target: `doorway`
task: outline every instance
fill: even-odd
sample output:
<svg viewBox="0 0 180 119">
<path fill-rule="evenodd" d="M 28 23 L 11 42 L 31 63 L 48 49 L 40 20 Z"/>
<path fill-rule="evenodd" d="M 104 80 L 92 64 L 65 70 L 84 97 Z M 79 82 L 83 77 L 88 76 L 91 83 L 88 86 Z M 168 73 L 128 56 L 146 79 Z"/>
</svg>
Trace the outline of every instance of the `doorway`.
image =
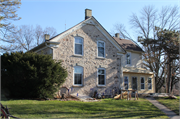
<svg viewBox="0 0 180 119">
<path fill-rule="evenodd" d="M 137 77 L 132 77 L 132 89 L 137 90 Z"/>
</svg>

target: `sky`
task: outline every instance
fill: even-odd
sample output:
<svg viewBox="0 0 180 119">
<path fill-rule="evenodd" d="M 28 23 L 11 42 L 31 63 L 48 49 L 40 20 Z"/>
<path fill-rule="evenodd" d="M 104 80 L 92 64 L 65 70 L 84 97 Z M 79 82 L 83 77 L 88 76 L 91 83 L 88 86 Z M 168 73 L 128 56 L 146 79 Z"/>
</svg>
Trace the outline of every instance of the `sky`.
<svg viewBox="0 0 180 119">
<path fill-rule="evenodd" d="M 138 15 L 143 7 L 148 5 L 152 5 L 156 8 L 161 8 L 164 6 L 169 6 L 180 5 L 180 0 L 22 0 L 20 8 L 17 12 L 18 16 L 22 18 L 21 20 L 17 21 L 13 21 L 13 24 L 17 26 L 24 25 L 33 25 L 34 27 L 39 24 L 42 28 L 49 27 L 53 27 L 57 30 L 57 34 L 58 34 L 72 27 L 85 19 L 85 8 L 90 9 L 92 10 L 92 14 L 107 31 L 110 32 L 113 30 L 113 25 L 117 23 L 119 23 L 123 24 L 126 28 L 132 35 L 135 41 L 137 41 L 136 36 L 133 31 L 130 24 L 129 20 L 132 13 L 136 13 Z"/>
</svg>

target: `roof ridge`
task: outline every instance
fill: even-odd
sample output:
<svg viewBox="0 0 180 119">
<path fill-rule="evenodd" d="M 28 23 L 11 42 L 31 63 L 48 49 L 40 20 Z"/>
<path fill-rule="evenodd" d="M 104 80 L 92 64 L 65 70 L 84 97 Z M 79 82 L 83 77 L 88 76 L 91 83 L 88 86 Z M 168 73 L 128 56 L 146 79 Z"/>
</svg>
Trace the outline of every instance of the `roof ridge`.
<svg viewBox="0 0 180 119">
<path fill-rule="evenodd" d="M 75 25 L 64 31 L 49 39 L 48 41 L 49 41 L 58 36 L 62 34 L 71 29 L 85 21 L 93 17 L 93 16 L 90 17 L 82 21 Z"/>
</svg>

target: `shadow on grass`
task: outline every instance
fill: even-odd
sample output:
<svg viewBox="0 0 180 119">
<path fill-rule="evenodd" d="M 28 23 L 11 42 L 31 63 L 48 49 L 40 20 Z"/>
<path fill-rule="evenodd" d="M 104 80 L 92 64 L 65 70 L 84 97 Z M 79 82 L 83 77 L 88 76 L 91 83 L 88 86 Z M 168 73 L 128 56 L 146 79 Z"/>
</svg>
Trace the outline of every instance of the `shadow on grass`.
<svg viewBox="0 0 180 119">
<path fill-rule="evenodd" d="M 14 103 L 7 103 L 8 107 L 13 109 L 9 110 L 13 115 L 18 117 L 21 118 L 25 118 L 30 117 L 28 118 L 39 117 L 47 117 L 57 118 L 55 117 L 62 118 L 112 118 L 133 118 L 131 117 L 140 118 L 153 118 L 155 117 L 166 116 L 162 113 L 150 103 L 149 102 L 145 100 L 137 101 L 117 100 L 104 100 L 100 102 L 90 102 L 68 101 L 64 102 L 58 101 L 25 101 L 21 100 L 19 101 L 14 101 Z"/>
</svg>

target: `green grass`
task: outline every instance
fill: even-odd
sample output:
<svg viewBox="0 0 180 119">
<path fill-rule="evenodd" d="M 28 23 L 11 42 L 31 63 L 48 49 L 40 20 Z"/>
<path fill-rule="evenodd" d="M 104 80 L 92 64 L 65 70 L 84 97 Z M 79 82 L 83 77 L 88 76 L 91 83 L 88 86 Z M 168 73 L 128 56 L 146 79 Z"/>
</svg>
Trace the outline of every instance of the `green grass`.
<svg viewBox="0 0 180 119">
<path fill-rule="evenodd" d="M 71 101 L 60 101 L 54 100 L 56 101 L 47 101 L 27 100 L 17 100 L 1 101 L 2 105 L 6 105 L 10 108 L 10 113 L 14 116 L 21 118 L 168 118 L 168 117 L 148 101 L 145 99 L 141 99 L 141 97 L 138 101 L 130 100 L 131 101 L 123 100 L 105 99 L 101 101 L 97 102 L 91 102 Z"/>
<path fill-rule="evenodd" d="M 180 101 L 180 96 L 177 96 L 177 99 L 168 99 L 165 97 L 156 97 L 155 99 L 160 102 L 160 103 L 164 105 L 168 108 L 173 111 L 177 114 L 179 115 L 179 111 Z"/>
</svg>

